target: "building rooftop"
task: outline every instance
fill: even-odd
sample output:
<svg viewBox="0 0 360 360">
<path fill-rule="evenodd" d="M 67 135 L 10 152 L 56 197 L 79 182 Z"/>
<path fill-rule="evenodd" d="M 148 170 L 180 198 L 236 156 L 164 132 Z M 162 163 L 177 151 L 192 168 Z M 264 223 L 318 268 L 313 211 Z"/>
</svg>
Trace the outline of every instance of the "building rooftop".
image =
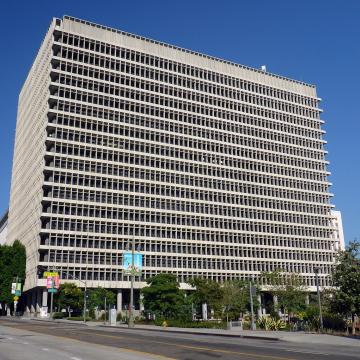
<svg viewBox="0 0 360 360">
<path fill-rule="evenodd" d="M 115 33 L 125 36 L 132 37 L 132 38 L 155 44 L 187 53 L 190 54 L 195 55 L 200 57 L 217 61 L 251 71 L 262 74 L 267 73 L 265 74 L 275 78 L 284 80 L 288 81 L 308 87 L 315 88 L 315 85 L 292 79 L 265 71 L 263 70 L 247 66 L 212 56 L 206 55 L 199 52 L 194 51 L 182 48 L 177 46 L 151 39 L 138 35 L 123 31 L 113 28 L 91 22 L 66 15 L 64 15 L 63 18 L 64 19 L 80 23 Z"/>
</svg>

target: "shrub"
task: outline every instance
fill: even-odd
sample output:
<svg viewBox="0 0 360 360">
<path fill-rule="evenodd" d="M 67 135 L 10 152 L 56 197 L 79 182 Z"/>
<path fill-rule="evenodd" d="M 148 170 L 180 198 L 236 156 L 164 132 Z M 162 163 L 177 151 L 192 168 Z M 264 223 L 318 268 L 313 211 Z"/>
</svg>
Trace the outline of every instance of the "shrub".
<svg viewBox="0 0 360 360">
<path fill-rule="evenodd" d="M 267 317 L 263 316 L 257 322 L 258 327 L 267 331 L 269 330 L 273 330 L 275 331 L 284 329 L 286 326 L 285 322 L 283 320 L 270 317 Z"/>
<path fill-rule="evenodd" d="M 66 318 L 69 320 L 76 321 L 83 321 L 84 319 L 84 317 L 77 316 L 75 317 L 70 317 Z M 86 321 L 90 321 L 92 320 L 91 317 L 86 317 Z"/>
<path fill-rule="evenodd" d="M 168 319 L 170 320 L 166 320 L 167 326 L 170 327 L 191 328 L 196 328 L 217 329 L 224 329 L 228 328 L 226 322 L 208 321 L 189 321 L 178 319 Z M 161 326 L 162 326 L 165 320 L 166 319 L 160 318 L 155 318 L 157 319 L 153 321 L 154 325 Z"/>
<path fill-rule="evenodd" d="M 123 313 L 118 313 L 116 319 L 118 322 L 122 322 L 126 323 L 127 321 L 127 317 L 122 314 Z"/>
<path fill-rule="evenodd" d="M 53 312 L 52 318 L 55 319 L 64 319 L 62 318 L 67 317 L 68 314 L 63 312 L 55 312 L 54 314 Z"/>
<path fill-rule="evenodd" d="M 270 329 L 276 331 L 284 329 L 286 326 L 285 322 L 283 320 L 279 319 L 272 319 L 271 317 L 271 322 Z"/>
<path fill-rule="evenodd" d="M 93 319 L 95 319 L 95 310 L 92 306 L 89 311 L 89 316 Z"/>
<path fill-rule="evenodd" d="M 346 329 L 346 322 L 340 315 L 334 314 L 324 314 L 323 319 L 323 326 L 325 329 L 329 329 L 337 331 L 345 331 Z"/>
<path fill-rule="evenodd" d="M 257 322 L 258 327 L 267 331 L 270 330 L 271 322 L 271 318 L 264 316 L 262 316 Z"/>
</svg>

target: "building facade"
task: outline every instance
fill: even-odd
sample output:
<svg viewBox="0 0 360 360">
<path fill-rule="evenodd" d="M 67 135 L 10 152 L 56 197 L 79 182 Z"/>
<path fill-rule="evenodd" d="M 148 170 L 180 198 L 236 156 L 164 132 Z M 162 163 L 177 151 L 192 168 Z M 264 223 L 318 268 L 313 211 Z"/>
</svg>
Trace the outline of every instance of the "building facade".
<svg viewBox="0 0 360 360">
<path fill-rule="evenodd" d="M 0 218 L 0 245 L 4 245 L 5 244 L 7 239 L 8 225 L 8 211 L 6 211 L 4 215 Z"/>
<path fill-rule="evenodd" d="M 335 250 L 345 250 L 345 240 L 342 221 L 342 215 L 340 211 L 336 210 L 332 210 L 331 212 L 332 218 L 332 226 L 334 230 L 333 232 L 333 236 L 336 242 L 335 243 Z"/>
<path fill-rule="evenodd" d="M 34 291 L 46 283 L 38 275 L 38 269 L 59 270 L 62 279 L 80 279 L 79 286 L 101 286 L 122 290 L 130 287 L 129 278 L 122 272 L 122 255 L 134 239 L 136 246 L 144 255 L 143 271 L 135 286 L 142 287 L 145 279 L 161 272 L 174 272 L 184 286 L 188 279 L 199 276 L 217 280 L 258 278 L 262 272 L 278 269 L 301 273 L 310 289 L 315 285 L 314 267 L 320 268 L 320 285 L 326 286 L 334 255 L 333 230 L 324 134 L 316 88 L 311 85 L 88 22 L 66 16 L 52 22 L 21 91 L 19 99 L 9 218 L 9 240 L 20 239 L 27 247 L 27 276 L 25 290 Z"/>
</svg>

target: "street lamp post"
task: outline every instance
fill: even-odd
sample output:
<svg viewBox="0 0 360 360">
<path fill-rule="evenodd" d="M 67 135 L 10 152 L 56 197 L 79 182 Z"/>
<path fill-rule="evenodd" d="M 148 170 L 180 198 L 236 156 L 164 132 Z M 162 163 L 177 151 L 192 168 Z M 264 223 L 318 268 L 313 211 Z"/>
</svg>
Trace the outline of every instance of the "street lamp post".
<svg viewBox="0 0 360 360">
<path fill-rule="evenodd" d="M 130 299 L 129 316 L 129 320 L 128 327 L 130 328 L 134 328 L 134 276 L 135 278 L 134 269 L 134 264 L 135 244 L 135 239 L 133 236 L 132 241 L 132 257 L 131 276 L 131 282 Z"/>
<path fill-rule="evenodd" d="M 54 318 L 53 317 L 53 303 L 54 287 L 55 289 L 54 285 L 54 281 L 52 277 L 51 284 L 51 293 L 50 300 L 51 298 L 50 303 L 50 319 Z"/>
<path fill-rule="evenodd" d="M 249 286 L 250 299 L 251 315 L 251 330 L 256 330 L 254 319 L 254 315 L 253 302 L 253 291 L 252 282 L 250 279 Z"/>
<path fill-rule="evenodd" d="M 319 285 L 319 275 L 318 277 L 319 272 L 319 268 L 314 268 L 314 271 L 316 280 L 317 292 L 318 302 L 319 310 L 320 326 L 320 330 L 323 330 L 323 319 L 322 314 L 321 299 Z"/>
</svg>

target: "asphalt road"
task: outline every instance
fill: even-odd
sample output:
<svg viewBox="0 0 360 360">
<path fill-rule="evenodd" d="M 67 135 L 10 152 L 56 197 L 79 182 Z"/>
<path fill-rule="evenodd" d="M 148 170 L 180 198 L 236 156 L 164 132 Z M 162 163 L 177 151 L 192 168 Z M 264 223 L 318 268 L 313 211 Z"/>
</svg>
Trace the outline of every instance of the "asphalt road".
<svg viewBox="0 0 360 360">
<path fill-rule="evenodd" d="M 314 360 L 343 360 L 360 359 L 360 347 L 343 347 L 328 345 L 291 343 L 280 341 L 234 338 L 211 336 L 157 332 L 138 330 L 89 327 L 76 323 L 72 324 L 25 320 L 9 320 L 5 318 L 0 320 L 0 360 L 40 360 L 44 359 L 49 360 L 65 359 L 78 360 L 106 360 L 119 359 L 123 360 L 156 359 L 203 360 L 212 359 L 231 360 L 229 359 L 246 360 L 295 360 L 299 359 Z"/>
</svg>

